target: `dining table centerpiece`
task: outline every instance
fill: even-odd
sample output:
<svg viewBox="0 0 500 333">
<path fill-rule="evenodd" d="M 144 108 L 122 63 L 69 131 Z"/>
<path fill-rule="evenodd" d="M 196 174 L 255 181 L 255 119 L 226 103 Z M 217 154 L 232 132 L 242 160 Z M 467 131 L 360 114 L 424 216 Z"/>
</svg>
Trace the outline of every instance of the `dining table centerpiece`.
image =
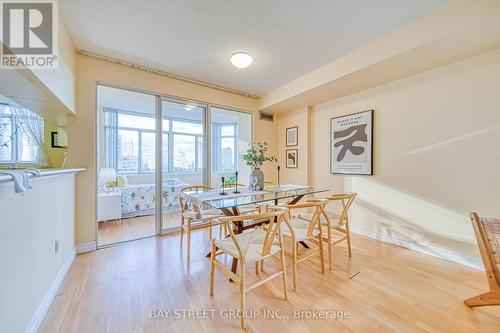
<svg viewBox="0 0 500 333">
<path fill-rule="evenodd" d="M 277 162 L 276 156 L 267 156 L 268 145 L 267 142 L 254 142 L 249 145 L 249 148 L 246 152 L 242 157 L 248 166 L 252 167 L 252 171 L 249 178 L 249 185 L 250 189 L 255 190 L 262 190 L 264 187 L 264 175 L 260 167 L 266 162 Z"/>
</svg>

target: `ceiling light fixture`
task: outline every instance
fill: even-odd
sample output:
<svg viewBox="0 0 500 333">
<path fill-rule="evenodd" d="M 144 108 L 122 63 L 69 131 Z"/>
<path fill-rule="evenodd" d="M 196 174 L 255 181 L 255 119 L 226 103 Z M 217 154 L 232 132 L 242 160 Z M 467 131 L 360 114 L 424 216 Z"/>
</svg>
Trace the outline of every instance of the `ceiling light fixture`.
<svg viewBox="0 0 500 333">
<path fill-rule="evenodd" d="M 243 51 L 240 51 L 233 53 L 230 58 L 231 63 L 236 67 L 242 69 L 247 68 L 251 64 L 253 60 L 251 55 L 247 52 Z"/>
</svg>

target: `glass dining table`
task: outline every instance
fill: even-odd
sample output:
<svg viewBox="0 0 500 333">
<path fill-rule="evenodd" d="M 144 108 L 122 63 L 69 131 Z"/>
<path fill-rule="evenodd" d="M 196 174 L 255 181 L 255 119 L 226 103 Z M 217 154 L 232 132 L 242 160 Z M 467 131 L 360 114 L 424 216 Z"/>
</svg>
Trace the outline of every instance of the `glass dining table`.
<svg viewBox="0 0 500 333">
<path fill-rule="evenodd" d="M 256 191 L 246 188 L 226 188 L 223 190 L 187 191 L 182 193 L 189 202 L 197 207 L 208 206 L 214 209 L 218 209 L 228 216 L 235 216 L 240 215 L 240 208 L 247 206 L 272 202 L 277 205 L 279 200 L 290 199 L 289 204 L 294 204 L 301 200 L 304 196 L 316 194 L 329 191 L 326 189 L 313 186 L 295 185 L 282 185 L 278 186 L 266 186 L 262 191 Z"/>
<path fill-rule="evenodd" d="M 246 188 L 227 188 L 219 190 L 187 191 L 182 193 L 186 200 L 191 204 L 199 208 L 208 206 L 209 208 L 221 210 L 227 216 L 239 216 L 245 207 L 268 203 L 279 204 L 279 201 L 289 199 L 288 204 L 297 204 L 304 196 L 317 194 L 329 191 L 329 190 L 315 186 L 295 185 L 281 185 L 279 186 L 266 186 L 262 191 L 256 191 Z M 253 228 L 263 222 L 259 221 L 253 221 L 245 223 L 235 223 L 236 226 L 235 233 L 240 233 L 247 229 Z M 236 272 L 237 263 L 237 259 L 233 259 L 232 267 L 231 271 Z M 306 243 L 301 243 L 304 247 L 308 247 Z"/>
</svg>

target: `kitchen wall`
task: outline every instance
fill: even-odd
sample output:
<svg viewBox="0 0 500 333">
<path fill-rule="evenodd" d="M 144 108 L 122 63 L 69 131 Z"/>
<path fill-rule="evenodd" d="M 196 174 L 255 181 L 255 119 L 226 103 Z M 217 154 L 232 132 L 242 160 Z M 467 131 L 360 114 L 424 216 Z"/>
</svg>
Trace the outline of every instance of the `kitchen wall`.
<svg viewBox="0 0 500 333">
<path fill-rule="evenodd" d="M 33 178 L 31 182 L 32 188 L 22 195 L 16 194 L 12 180 L 0 182 L 0 209 L 1 213 L 0 224 L 0 261 L 2 265 L 2 272 L 0 276 L 0 332 L 35 332 L 43 319 L 61 283 L 75 256 L 74 238 L 75 232 L 74 210 L 75 176 L 71 173 Z"/>
<path fill-rule="evenodd" d="M 58 46 L 59 50 L 58 61 L 58 68 L 49 70 L 45 69 L 32 69 L 31 71 L 33 74 L 45 88 L 44 90 L 49 94 L 53 96 L 56 101 L 55 104 L 66 110 L 69 114 L 73 114 L 75 111 L 75 100 L 76 96 L 75 87 L 75 74 L 76 70 L 75 55 L 75 49 L 66 28 L 61 15 L 59 15 L 58 34 Z"/>
<path fill-rule="evenodd" d="M 64 158 L 64 153 L 68 150 L 65 148 L 55 148 L 51 146 L 51 132 L 57 132 L 57 126 L 55 123 L 45 120 L 44 125 L 44 134 L 45 146 L 47 150 L 48 157 L 51 163 L 53 168 L 61 168 Z"/>
<path fill-rule="evenodd" d="M 474 237 L 467 215 L 468 211 L 477 211 L 484 216 L 500 216 L 498 188 L 500 184 L 500 96 L 498 88 L 500 84 L 500 50 L 496 50 L 358 93 L 314 106 L 311 115 L 309 142 L 311 153 L 311 169 L 302 163 L 294 173 L 285 173 L 285 181 L 294 182 L 298 179 L 306 179 L 309 171 L 311 183 L 327 187 L 336 192 L 358 191 L 357 204 L 352 208 L 351 218 L 353 229 L 375 237 L 387 237 L 407 245 L 451 259 L 473 261 L 478 258 Z M 374 109 L 374 176 L 342 176 L 329 174 L 329 129 L 331 117 Z M 306 110 L 301 115 L 294 112 L 280 116 L 279 128 L 280 156 L 284 153 L 284 128 L 293 123 L 304 122 Z"/>
<path fill-rule="evenodd" d="M 257 109 L 258 100 L 248 97 L 176 79 L 146 71 L 84 55 L 78 54 L 76 58 L 76 116 L 68 118 L 68 166 L 85 167 L 86 171 L 78 175 L 76 187 L 76 244 L 90 245 L 96 241 L 96 201 L 95 197 L 96 187 L 96 89 L 98 82 L 110 84 L 120 87 L 140 90 L 165 95 L 195 100 L 220 106 L 254 112 L 254 140 L 267 141 L 271 148 L 270 154 L 277 154 L 277 142 L 276 123 L 259 120 Z M 270 165 L 263 167 L 269 181 L 275 181 L 274 166 Z"/>
</svg>

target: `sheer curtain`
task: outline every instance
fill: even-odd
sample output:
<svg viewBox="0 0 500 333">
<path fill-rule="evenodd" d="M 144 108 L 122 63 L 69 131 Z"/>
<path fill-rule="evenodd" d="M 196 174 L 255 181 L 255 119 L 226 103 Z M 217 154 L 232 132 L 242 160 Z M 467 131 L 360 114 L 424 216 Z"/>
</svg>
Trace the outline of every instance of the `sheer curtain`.
<svg viewBox="0 0 500 333">
<path fill-rule="evenodd" d="M 10 106 L 12 113 L 15 117 L 16 121 L 16 127 L 21 130 L 28 135 L 30 141 L 38 147 L 36 159 L 36 166 L 41 167 L 51 167 L 51 163 L 48 157 L 46 148 L 44 144 L 44 121 L 42 117 L 28 109 L 24 108 Z"/>
</svg>

